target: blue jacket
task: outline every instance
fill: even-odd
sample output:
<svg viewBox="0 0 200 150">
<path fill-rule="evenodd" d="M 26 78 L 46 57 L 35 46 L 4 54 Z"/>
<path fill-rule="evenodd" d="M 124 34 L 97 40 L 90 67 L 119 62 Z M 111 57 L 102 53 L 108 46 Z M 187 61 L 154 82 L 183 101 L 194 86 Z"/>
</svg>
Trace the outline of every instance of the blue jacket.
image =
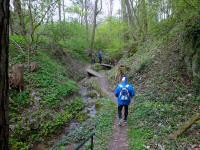
<svg viewBox="0 0 200 150">
<path fill-rule="evenodd" d="M 103 55 L 102 51 L 99 51 L 98 54 L 98 58 L 102 58 L 103 56 Z"/>
<path fill-rule="evenodd" d="M 135 95 L 135 90 L 133 86 L 129 84 L 128 85 L 128 81 L 127 76 L 125 82 L 122 83 L 118 85 L 115 91 L 115 96 L 117 97 L 118 105 L 129 105 L 131 101 L 131 97 L 132 99 Z M 130 95 L 130 98 L 127 100 L 121 100 L 119 96 L 121 91 L 122 87 L 126 87 L 124 86 L 129 85 L 128 88 L 127 88 Z"/>
</svg>

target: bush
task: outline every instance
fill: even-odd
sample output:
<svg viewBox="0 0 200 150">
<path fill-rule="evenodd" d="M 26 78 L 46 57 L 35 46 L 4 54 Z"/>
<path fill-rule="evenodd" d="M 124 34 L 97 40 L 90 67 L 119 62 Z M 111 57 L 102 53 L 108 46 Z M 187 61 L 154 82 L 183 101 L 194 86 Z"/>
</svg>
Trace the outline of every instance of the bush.
<svg viewBox="0 0 200 150">
<path fill-rule="evenodd" d="M 89 44 L 87 41 L 86 32 L 85 26 L 75 22 L 67 22 L 58 24 L 60 23 L 51 24 L 46 27 L 45 26 L 44 36 L 42 36 L 41 41 L 41 45 L 45 45 L 48 47 L 49 47 L 49 43 L 53 51 L 56 47 L 56 49 L 64 49 L 73 56 L 80 59 L 85 59 L 85 51 Z M 42 26 L 40 30 L 42 30 L 43 27 Z"/>
</svg>

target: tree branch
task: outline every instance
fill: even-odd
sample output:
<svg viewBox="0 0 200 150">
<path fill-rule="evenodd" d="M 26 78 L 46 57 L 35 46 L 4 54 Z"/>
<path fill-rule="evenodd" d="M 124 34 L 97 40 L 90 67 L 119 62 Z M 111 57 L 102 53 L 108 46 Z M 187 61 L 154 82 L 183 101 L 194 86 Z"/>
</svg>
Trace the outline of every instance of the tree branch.
<svg viewBox="0 0 200 150">
<path fill-rule="evenodd" d="M 49 5 L 47 9 L 41 19 L 40 22 L 35 25 L 34 30 L 34 31 L 40 26 L 48 12 L 51 8 L 52 6 L 56 4 L 59 0 L 57 0 L 55 1 Z"/>
<path fill-rule="evenodd" d="M 101 3 L 100 8 L 97 12 L 96 15 L 97 15 L 101 12 L 102 8 L 102 0 L 100 0 L 100 5 Z"/>
</svg>

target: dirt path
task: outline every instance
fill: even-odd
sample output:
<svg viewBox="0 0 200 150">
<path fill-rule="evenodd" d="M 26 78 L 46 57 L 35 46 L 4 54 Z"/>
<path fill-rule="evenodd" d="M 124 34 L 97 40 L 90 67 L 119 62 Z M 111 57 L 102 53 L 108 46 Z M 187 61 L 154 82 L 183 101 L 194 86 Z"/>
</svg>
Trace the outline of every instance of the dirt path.
<svg viewBox="0 0 200 150">
<path fill-rule="evenodd" d="M 118 126 L 118 119 L 117 114 L 114 122 L 113 133 L 113 134 L 110 140 L 109 145 L 109 150 L 128 150 L 128 128 L 127 124 L 126 126 Z M 110 99 L 116 102 L 116 99 L 111 88 L 110 86 L 109 88 L 109 83 L 106 77 L 107 76 L 101 75 L 102 76 L 97 78 L 99 78 L 98 82 L 99 80 L 99 85 L 100 85 L 103 92 L 108 95 L 109 99 Z"/>
</svg>

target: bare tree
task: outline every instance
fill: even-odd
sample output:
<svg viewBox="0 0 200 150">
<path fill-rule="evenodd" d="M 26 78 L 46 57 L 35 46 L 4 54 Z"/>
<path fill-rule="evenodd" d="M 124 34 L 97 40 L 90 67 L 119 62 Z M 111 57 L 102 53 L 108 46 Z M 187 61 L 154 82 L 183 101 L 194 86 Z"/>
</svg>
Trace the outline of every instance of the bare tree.
<svg viewBox="0 0 200 150">
<path fill-rule="evenodd" d="M 98 4 L 99 0 L 95 0 L 94 14 L 93 23 L 92 33 L 91 40 L 90 49 L 93 50 L 94 48 L 94 42 L 96 29 L 97 21 L 97 15 L 101 12 L 102 8 L 102 0 L 100 0 L 100 7 L 98 10 Z"/>
<path fill-rule="evenodd" d="M 28 0 L 28 8 L 30 23 L 30 27 L 29 31 L 30 31 L 28 35 L 28 39 L 25 38 L 26 41 L 29 41 L 27 42 L 28 44 L 28 65 L 30 65 L 30 52 L 34 52 L 35 48 L 35 39 L 39 39 L 36 37 L 35 36 L 35 32 L 38 27 L 42 24 L 47 14 L 50 10 L 58 1 L 58 0 L 55 1 L 48 5 L 48 6 L 42 14 L 41 17 L 39 17 L 33 13 L 34 8 L 33 7 L 32 1 L 30 0 Z M 38 20 L 37 22 L 35 21 Z"/>
<path fill-rule="evenodd" d="M 17 15 L 19 19 L 19 27 L 22 35 L 25 35 L 26 33 L 24 19 L 24 17 L 21 6 L 21 1 L 19 0 L 15 0 L 13 1 L 14 7 L 14 11 Z"/>
<path fill-rule="evenodd" d="M 0 0 L 0 149 L 3 150 L 7 150 L 9 149 L 8 145 L 9 131 L 9 127 L 8 122 L 9 124 L 8 111 L 8 59 L 9 39 L 9 0 Z"/>
</svg>

